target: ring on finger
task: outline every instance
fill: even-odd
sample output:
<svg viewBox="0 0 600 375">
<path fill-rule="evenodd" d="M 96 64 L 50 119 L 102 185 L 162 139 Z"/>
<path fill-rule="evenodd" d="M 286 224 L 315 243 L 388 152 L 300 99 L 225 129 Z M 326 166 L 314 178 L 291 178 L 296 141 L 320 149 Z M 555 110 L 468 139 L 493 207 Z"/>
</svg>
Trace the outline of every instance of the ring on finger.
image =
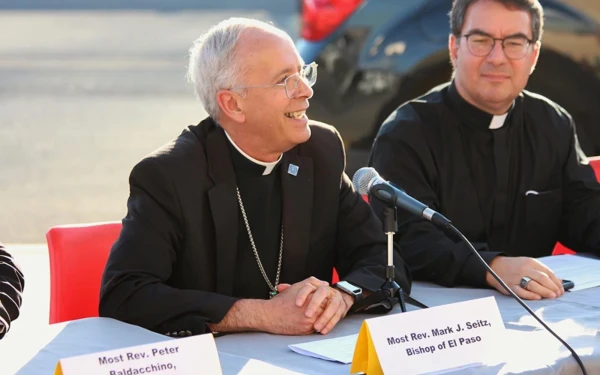
<svg viewBox="0 0 600 375">
<path fill-rule="evenodd" d="M 532 279 L 526 276 L 523 276 L 520 281 L 519 287 L 520 286 L 522 288 L 527 290 L 527 288 Z"/>
</svg>

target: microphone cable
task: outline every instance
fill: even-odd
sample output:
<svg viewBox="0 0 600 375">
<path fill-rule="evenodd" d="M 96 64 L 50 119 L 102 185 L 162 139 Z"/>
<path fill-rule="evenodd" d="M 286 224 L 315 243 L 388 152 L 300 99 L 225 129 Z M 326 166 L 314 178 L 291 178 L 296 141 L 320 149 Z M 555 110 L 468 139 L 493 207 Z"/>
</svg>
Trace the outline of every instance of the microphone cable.
<svg viewBox="0 0 600 375">
<path fill-rule="evenodd" d="M 583 374 L 583 375 L 587 375 L 586 369 L 578 355 L 573 348 L 549 327 L 544 323 L 542 319 L 538 317 L 524 301 L 512 291 L 498 275 L 493 271 L 466 237 L 456 228 L 452 224 L 448 224 L 443 228 L 450 230 L 457 235 L 468 245 L 470 249 L 478 258 L 488 271 L 517 302 L 531 315 L 549 332 L 569 350 L 581 369 Z"/>
<path fill-rule="evenodd" d="M 394 203 L 394 207 L 398 205 L 397 199 L 393 199 L 397 193 L 394 189 L 398 189 L 406 197 L 410 198 L 411 201 L 409 205 L 403 204 L 398 206 L 404 210 L 428 220 L 438 227 L 446 231 L 450 231 L 461 238 L 468 246 L 472 252 L 507 292 L 532 316 L 549 332 L 567 348 L 575 359 L 582 371 L 583 375 L 587 375 L 586 369 L 578 355 L 572 347 L 551 329 L 523 302 L 490 267 L 481 256 L 471 243 L 450 221 L 440 214 L 420 202 L 409 196 L 401 189 L 393 187 L 389 182 L 382 179 L 376 170 L 370 167 L 363 167 L 354 174 L 352 183 L 359 194 L 373 195 L 371 189 L 374 182 L 381 182 L 383 186 L 389 185 L 390 189 L 381 189 L 388 193 L 384 196 L 378 195 L 374 197 L 389 206 L 390 202 Z M 416 213 L 423 208 L 424 212 Z"/>
</svg>

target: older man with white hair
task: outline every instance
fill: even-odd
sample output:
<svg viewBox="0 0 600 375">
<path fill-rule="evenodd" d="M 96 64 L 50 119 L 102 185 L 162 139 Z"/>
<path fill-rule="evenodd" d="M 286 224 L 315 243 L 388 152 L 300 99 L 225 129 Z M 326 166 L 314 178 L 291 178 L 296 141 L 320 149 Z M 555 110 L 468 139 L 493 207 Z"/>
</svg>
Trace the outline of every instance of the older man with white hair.
<svg viewBox="0 0 600 375">
<path fill-rule="evenodd" d="M 254 20 L 234 18 L 221 22 L 196 41 L 190 51 L 189 77 L 209 117 L 194 126 L 190 126 L 176 139 L 142 160 L 131 173 L 127 216 L 123 220 L 123 229 L 111 252 L 104 274 L 99 313 L 169 335 L 184 336 L 209 332 L 263 331 L 278 334 L 300 335 L 315 332 L 326 334 L 346 315 L 357 299 L 379 288 L 384 281 L 387 246 L 381 223 L 353 188 L 345 172 L 345 154 L 340 135 L 333 127 L 310 121 L 306 115 L 316 77 L 316 63 L 304 64 L 288 34 L 269 24 Z M 396 281 L 406 292 L 410 291 L 411 277 L 395 248 Z M 334 267 L 344 283 L 330 286 Z"/>
</svg>

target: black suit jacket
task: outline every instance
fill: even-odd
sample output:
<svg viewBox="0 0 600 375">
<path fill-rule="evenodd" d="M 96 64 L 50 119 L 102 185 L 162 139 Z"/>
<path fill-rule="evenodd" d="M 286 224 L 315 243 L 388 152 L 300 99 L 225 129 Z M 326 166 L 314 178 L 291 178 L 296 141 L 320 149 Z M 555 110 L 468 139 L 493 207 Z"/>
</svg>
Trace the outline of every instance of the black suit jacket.
<svg viewBox="0 0 600 375">
<path fill-rule="evenodd" d="M 234 278 L 245 277 L 234 273 L 238 234 L 245 232 L 238 225 L 239 208 L 236 198 L 236 179 L 224 131 L 209 118 L 195 126 L 190 126 L 173 142 L 156 151 L 136 165 L 130 175 L 130 193 L 127 216 L 123 220 L 123 229 L 110 254 L 103 277 L 99 311 L 101 316 L 111 317 L 162 333 L 188 331 L 195 335 L 207 331 L 206 323 L 218 323 L 240 296 L 232 296 Z M 383 281 L 386 258 L 386 239 L 380 222 L 370 208 L 354 190 L 345 172 L 345 154 L 339 134 L 333 127 L 312 122 L 310 140 L 283 154 L 282 178 L 284 242 L 281 283 L 294 283 L 311 276 L 330 281 L 335 266 L 340 277 L 370 290 L 378 289 Z M 396 279 L 405 292 L 410 292 L 411 280 L 407 268 L 396 250 Z M 286 173 L 291 162 L 299 167 L 297 177 Z"/>
<path fill-rule="evenodd" d="M 0 325 L 5 325 L 4 329 L 0 335 L 0 339 L 4 336 L 9 329 L 11 322 L 18 318 L 22 300 L 22 294 L 24 287 L 24 276 L 20 269 L 14 263 L 10 254 L 6 251 L 0 242 Z"/>
</svg>

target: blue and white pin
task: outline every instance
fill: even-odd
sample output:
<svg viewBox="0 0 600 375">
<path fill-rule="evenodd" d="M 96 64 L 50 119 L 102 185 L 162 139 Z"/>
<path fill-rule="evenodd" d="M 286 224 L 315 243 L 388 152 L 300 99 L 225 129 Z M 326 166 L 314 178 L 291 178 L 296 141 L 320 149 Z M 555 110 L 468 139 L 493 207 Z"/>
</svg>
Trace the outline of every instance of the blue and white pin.
<svg viewBox="0 0 600 375">
<path fill-rule="evenodd" d="M 299 169 L 299 167 L 297 165 L 293 164 L 290 163 L 288 169 L 288 174 L 295 176 L 297 176 Z"/>
</svg>

